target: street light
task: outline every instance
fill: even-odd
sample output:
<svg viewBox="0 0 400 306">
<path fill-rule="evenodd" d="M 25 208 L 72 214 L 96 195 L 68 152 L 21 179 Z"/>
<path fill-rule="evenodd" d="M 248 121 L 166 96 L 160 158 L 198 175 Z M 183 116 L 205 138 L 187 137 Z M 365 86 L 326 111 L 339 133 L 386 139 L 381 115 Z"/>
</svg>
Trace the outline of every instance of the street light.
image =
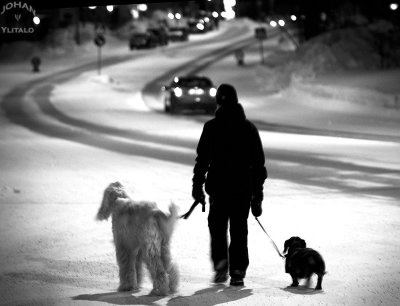
<svg viewBox="0 0 400 306">
<path fill-rule="evenodd" d="M 175 18 L 174 14 L 170 12 L 169 14 L 168 12 L 168 18 L 172 20 Z"/>
<path fill-rule="evenodd" d="M 113 9 L 113 5 L 110 5 L 106 6 L 106 8 L 108 12 L 112 12 L 114 8 Z"/>
<path fill-rule="evenodd" d="M 274 28 L 277 26 L 277 22 L 276 22 L 272 20 L 271 22 L 270 20 L 270 26 Z"/>
<path fill-rule="evenodd" d="M 278 21 L 278 23 L 282 28 L 285 24 L 285 21 L 281 19 Z"/>
<path fill-rule="evenodd" d="M 291 15 L 291 19 L 292 21 L 296 21 L 297 19 L 298 18 L 294 15 Z"/>
<path fill-rule="evenodd" d="M 183 17 L 182 16 L 180 13 L 176 13 L 175 16 L 176 19 L 179 20 Z"/>
<path fill-rule="evenodd" d="M 391 3 L 390 5 L 390 9 L 393 11 L 397 10 L 399 5 L 397 4 L 399 3 Z"/>
</svg>

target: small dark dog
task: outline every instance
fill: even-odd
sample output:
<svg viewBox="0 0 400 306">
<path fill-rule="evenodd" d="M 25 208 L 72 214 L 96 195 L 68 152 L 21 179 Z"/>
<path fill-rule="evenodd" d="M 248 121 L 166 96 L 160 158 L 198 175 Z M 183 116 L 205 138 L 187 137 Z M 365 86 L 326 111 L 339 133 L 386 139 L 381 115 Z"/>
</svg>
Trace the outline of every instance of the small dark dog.
<svg viewBox="0 0 400 306">
<path fill-rule="evenodd" d="M 306 241 L 298 237 L 292 237 L 285 241 L 283 254 L 285 254 L 286 259 L 285 268 L 285 272 L 290 274 L 292 278 L 293 282 L 290 287 L 297 287 L 299 284 L 298 279 L 307 279 L 308 284 L 313 273 L 315 273 L 318 277 L 317 286 L 316 284 L 315 290 L 322 290 L 322 283 L 323 277 L 326 273 L 325 268 L 325 263 L 321 255 L 316 251 L 310 248 L 306 248 Z"/>
</svg>

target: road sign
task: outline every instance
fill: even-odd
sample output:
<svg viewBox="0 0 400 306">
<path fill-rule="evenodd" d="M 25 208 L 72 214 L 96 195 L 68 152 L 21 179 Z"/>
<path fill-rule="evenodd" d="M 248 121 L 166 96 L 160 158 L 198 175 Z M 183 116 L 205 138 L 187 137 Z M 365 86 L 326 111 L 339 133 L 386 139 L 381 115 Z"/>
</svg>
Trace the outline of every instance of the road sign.
<svg viewBox="0 0 400 306">
<path fill-rule="evenodd" d="M 255 28 L 255 37 L 260 40 L 263 40 L 267 38 L 267 32 L 265 27 L 259 27 Z"/>
<path fill-rule="evenodd" d="M 102 47 L 105 43 L 105 38 L 103 34 L 97 34 L 94 40 L 94 43 L 97 45 L 95 46 Z"/>
</svg>

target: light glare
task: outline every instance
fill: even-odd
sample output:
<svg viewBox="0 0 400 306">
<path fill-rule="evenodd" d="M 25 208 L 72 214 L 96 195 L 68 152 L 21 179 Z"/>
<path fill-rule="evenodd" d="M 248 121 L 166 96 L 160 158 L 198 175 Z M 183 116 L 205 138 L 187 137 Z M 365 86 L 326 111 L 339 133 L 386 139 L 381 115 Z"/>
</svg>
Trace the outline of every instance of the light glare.
<svg viewBox="0 0 400 306">
<path fill-rule="evenodd" d="M 34 24 L 39 25 L 40 23 L 40 18 L 36 16 L 33 18 L 33 20 Z"/>
</svg>

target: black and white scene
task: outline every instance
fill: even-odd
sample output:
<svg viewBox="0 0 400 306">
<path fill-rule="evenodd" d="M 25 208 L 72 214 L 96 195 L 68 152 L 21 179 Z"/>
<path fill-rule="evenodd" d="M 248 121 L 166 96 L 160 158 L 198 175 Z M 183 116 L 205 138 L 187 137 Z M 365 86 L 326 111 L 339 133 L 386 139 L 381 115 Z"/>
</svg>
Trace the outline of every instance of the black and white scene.
<svg viewBox="0 0 400 306">
<path fill-rule="evenodd" d="M 0 305 L 134 305 L 185 306 L 248 305 L 400 306 L 400 37 L 400 0 L 201 0 L 195 1 L 131 0 L 84 0 L 80 1 L 0 0 Z"/>
</svg>

